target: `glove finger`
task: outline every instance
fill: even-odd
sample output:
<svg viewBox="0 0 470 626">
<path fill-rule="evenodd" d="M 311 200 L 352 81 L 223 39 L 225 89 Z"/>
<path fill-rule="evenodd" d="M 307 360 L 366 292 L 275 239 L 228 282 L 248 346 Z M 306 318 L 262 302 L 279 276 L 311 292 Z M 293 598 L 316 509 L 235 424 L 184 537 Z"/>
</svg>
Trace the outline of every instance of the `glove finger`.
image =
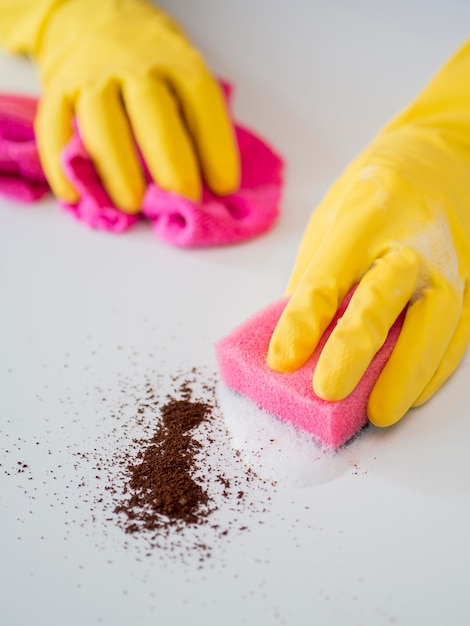
<svg viewBox="0 0 470 626">
<path fill-rule="evenodd" d="M 63 98 L 54 97 L 46 94 L 39 102 L 34 124 L 37 143 L 41 164 L 54 195 L 61 200 L 68 203 L 77 202 L 79 195 L 64 173 L 61 164 L 61 153 L 73 134 L 72 123 L 73 109 L 69 101 Z"/>
<path fill-rule="evenodd" d="M 315 349 L 321 337 L 336 313 L 339 305 L 352 288 L 369 268 L 376 255 L 377 235 L 383 236 L 385 215 L 382 203 L 382 194 L 377 192 L 377 186 L 374 180 L 360 178 L 346 185 L 343 201 L 326 207 L 322 219 L 327 224 L 323 238 L 307 269 L 300 279 L 294 292 L 284 310 L 272 336 L 268 352 L 268 365 L 275 370 L 285 372 L 296 370 L 306 362 Z"/>
<path fill-rule="evenodd" d="M 461 315 L 462 303 L 458 293 L 442 278 L 435 276 L 432 285 L 423 292 L 422 296 L 409 306 L 401 332 L 394 349 L 375 385 L 368 402 L 368 415 L 371 422 L 378 426 L 389 426 L 400 420 L 424 390 L 437 370 L 455 332 Z"/>
<path fill-rule="evenodd" d="M 384 343 L 390 329 L 412 296 L 416 284 L 420 263 L 418 255 L 412 249 L 392 250 L 377 260 L 361 280 L 344 314 L 338 321 L 333 331 L 322 350 L 313 378 L 313 389 L 318 396 L 329 401 L 341 400 L 351 393 L 358 383 L 375 355 Z"/>
<path fill-rule="evenodd" d="M 115 83 L 109 83 L 100 89 L 89 89 L 80 94 L 76 104 L 76 111 L 78 119 L 80 132 L 88 153 L 92 159 L 103 184 L 115 205 L 128 213 L 136 213 L 140 210 L 145 187 L 143 174 L 138 159 L 129 123 L 125 114 L 120 98 L 119 89 Z"/>
<path fill-rule="evenodd" d="M 451 375 L 457 367 L 464 355 L 470 340 L 470 292 L 467 287 L 464 297 L 462 315 L 455 333 L 450 342 L 446 352 L 442 360 L 433 376 L 423 391 L 414 402 L 412 406 L 417 407 L 429 400 Z"/>
<path fill-rule="evenodd" d="M 276 371 L 287 372 L 296 370 L 306 362 L 315 349 L 321 337 L 336 313 L 341 302 L 358 281 L 361 275 L 368 267 L 368 260 L 361 255 L 366 248 L 360 242 L 352 237 L 339 237 L 345 245 L 333 244 L 327 237 L 324 241 L 300 280 L 295 291 L 288 302 L 277 324 L 270 341 L 267 358 L 268 365 Z"/>
<path fill-rule="evenodd" d="M 301 278 L 324 239 L 332 220 L 332 216 L 337 208 L 343 205 L 347 200 L 347 196 L 363 169 L 366 156 L 361 153 L 355 160 L 350 163 L 346 169 L 330 188 L 313 213 L 306 228 L 296 256 L 295 263 L 284 295 L 292 295 L 296 288 Z"/>
<path fill-rule="evenodd" d="M 205 68 L 199 68 L 189 80 L 187 75 L 180 75 L 176 74 L 170 78 L 172 86 L 175 90 L 182 105 L 186 123 L 197 151 L 205 181 L 214 193 L 221 195 L 232 193 L 240 186 L 240 156 L 234 131 L 220 87 L 209 74 Z"/>
<path fill-rule="evenodd" d="M 138 143 L 153 179 L 164 189 L 178 193 L 195 200 L 199 200 L 201 195 L 201 183 L 197 160 L 194 149 L 178 109 L 177 103 L 166 86 L 156 80 L 137 80 L 130 78 L 123 84 L 123 96 L 127 111 Z"/>
</svg>

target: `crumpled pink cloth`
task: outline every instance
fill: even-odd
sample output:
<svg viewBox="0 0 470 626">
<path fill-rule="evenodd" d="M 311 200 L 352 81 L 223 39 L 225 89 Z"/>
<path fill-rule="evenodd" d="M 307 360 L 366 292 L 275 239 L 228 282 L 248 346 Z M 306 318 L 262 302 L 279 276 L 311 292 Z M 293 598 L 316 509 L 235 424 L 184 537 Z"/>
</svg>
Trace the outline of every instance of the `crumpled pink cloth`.
<svg viewBox="0 0 470 626">
<path fill-rule="evenodd" d="M 26 202 L 32 202 L 39 199 L 49 191 L 49 187 L 40 165 L 35 141 L 33 125 L 37 104 L 35 99 L 3 93 L 0 97 L 0 193 L 14 199 Z"/>
<path fill-rule="evenodd" d="M 80 200 L 75 204 L 61 204 L 66 210 L 91 227 L 116 233 L 125 231 L 140 219 L 148 220 L 156 234 L 166 242 L 181 247 L 211 246 L 234 243 L 251 238 L 269 230 L 278 217 L 282 189 L 283 161 L 264 141 L 243 127 L 236 125 L 235 129 L 241 156 L 241 184 L 238 192 L 225 196 L 217 196 L 204 185 L 202 202 L 196 203 L 178 195 L 161 189 L 147 174 L 147 186 L 140 213 L 136 215 L 125 214 L 114 206 L 101 183 L 92 162 L 88 156 L 77 129 L 63 152 L 62 159 L 64 170 L 79 192 Z M 31 202 L 43 196 L 49 189 L 41 169 L 34 137 L 33 123 L 38 100 L 33 98 L 0 93 L 0 192 L 20 201 Z M 224 85 L 228 99 L 231 87 Z"/>
</svg>

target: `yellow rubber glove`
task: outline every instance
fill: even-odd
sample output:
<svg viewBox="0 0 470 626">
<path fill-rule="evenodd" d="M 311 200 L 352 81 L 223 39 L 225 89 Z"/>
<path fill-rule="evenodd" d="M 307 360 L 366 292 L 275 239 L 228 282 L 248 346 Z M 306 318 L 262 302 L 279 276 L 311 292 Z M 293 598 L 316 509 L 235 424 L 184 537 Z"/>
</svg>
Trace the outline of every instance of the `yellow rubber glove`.
<svg viewBox="0 0 470 626">
<path fill-rule="evenodd" d="M 312 216 L 303 238 L 287 291 L 291 298 L 271 338 L 267 363 L 277 371 L 289 372 L 298 368 L 309 358 L 344 297 L 357 285 L 347 310 L 333 331 L 322 352 L 313 379 L 314 392 L 323 399 L 333 401 L 344 398 L 355 388 L 400 312 L 408 305 L 404 324 L 394 351 L 374 387 L 368 403 L 368 417 L 375 425 L 388 426 L 401 419 L 408 409 L 428 400 L 451 374 L 463 356 L 470 339 L 470 41 L 446 65 L 413 104 L 386 127 L 371 144 L 347 169 L 329 191 Z"/>
<path fill-rule="evenodd" d="M 141 150 L 152 176 L 161 187 L 197 200 L 201 192 L 201 175 L 216 194 L 233 192 L 239 185 L 239 155 L 221 91 L 199 54 L 169 17 L 145 0 L 0 0 L 0 42 L 13 51 L 30 54 L 36 60 L 44 88 L 36 122 L 36 132 L 42 165 L 54 192 L 61 200 L 74 201 L 78 196 L 60 168 L 60 153 L 72 134 L 71 118 L 76 115 L 83 140 L 105 186 L 114 202 L 130 214 L 139 210 L 144 190 L 144 178 L 138 161 L 135 141 Z"/>
</svg>

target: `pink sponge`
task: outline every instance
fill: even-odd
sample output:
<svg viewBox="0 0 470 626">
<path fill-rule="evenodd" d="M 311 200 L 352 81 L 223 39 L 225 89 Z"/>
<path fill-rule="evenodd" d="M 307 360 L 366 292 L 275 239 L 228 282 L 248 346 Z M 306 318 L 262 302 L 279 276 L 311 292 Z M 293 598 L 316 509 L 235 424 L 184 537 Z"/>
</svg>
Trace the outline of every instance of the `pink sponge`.
<svg viewBox="0 0 470 626">
<path fill-rule="evenodd" d="M 398 319 L 390 331 L 384 344 L 375 356 L 366 372 L 352 393 L 340 402 L 326 402 L 314 394 L 312 387 L 312 377 L 321 351 L 337 320 L 343 313 L 347 305 L 348 299 L 342 305 L 330 326 L 325 332 L 315 352 L 303 367 L 292 373 L 284 374 L 273 371 L 265 364 L 270 338 L 287 301 L 283 299 L 268 306 L 237 327 L 228 335 L 216 343 L 216 354 L 222 379 L 229 387 L 250 399 L 262 409 L 311 433 L 317 441 L 331 448 L 336 448 L 348 441 L 367 423 L 366 409 L 368 397 L 396 342 L 403 322 L 403 314 Z"/>
</svg>

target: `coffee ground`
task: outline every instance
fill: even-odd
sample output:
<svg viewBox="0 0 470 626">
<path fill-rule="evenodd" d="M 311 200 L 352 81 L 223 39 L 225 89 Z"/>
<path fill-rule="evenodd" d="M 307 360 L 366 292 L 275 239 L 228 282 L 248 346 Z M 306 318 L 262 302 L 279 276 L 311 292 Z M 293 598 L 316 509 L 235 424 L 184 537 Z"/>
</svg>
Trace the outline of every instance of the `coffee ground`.
<svg viewBox="0 0 470 626">
<path fill-rule="evenodd" d="M 112 459 L 101 458 L 100 467 L 108 468 L 107 495 L 99 504 L 109 511 L 110 499 L 112 504 L 110 521 L 114 520 L 132 542 L 124 542 L 128 548 L 146 556 L 157 555 L 188 564 L 196 559 L 200 567 L 207 566 L 215 549 L 219 555 L 230 541 L 229 536 L 249 532 L 248 518 L 255 517 L 257 524 L 262 523 L 260 517 L 269 505 L 272 486 L 265 484 L 232 453 L 216 398 L 214 380 L 197 368 L 187 372 L 173 375 L 169 391 L 164 380 L 156 377 L 146 382 L 142 391 L 135 387 L 134 392 L 126 391 L 122 418 L 127 441 Z M 132 428 L 142 429 L 143 437 L 129 439 Z M 134 407 L 128 402 L 132 395 L 136 401 Z M 168 395 L 162 397 L 162 391 L 166 386 Z"/>
<path fill-rule="evenodd" d="M 170 375 L 153 370 L 146 364 L 145 371 L 139 371 L 142 361 L 141 355 L 132 349 L 121 356 L 135 368 L 131 377 L 128 373 L 114 377 L 105 385 L 97 385 L 94 374 L 89 376 L 95 386 L 85 388 L 82 396 L 69 394 L 58 400 L 67 419 L 52 428 L 47 413 L 41 414 L 44 425 L 38 437 L 7 439 L 14 420 L 6 419 L 0 429 L 3 438 L 1 472 L 17 482 L 29 504 L 29 515 L 42 510 L 45 502 L 63 516 L 63 541 L 69 540 L 75 526 L 80 526 L 98 550 L 126 551 L 140 561 L 144 557 L 160 561 L 163 567 L 222 568 L 234 542 L 238 545 L 241 536 L 265 523 L 275 486 L 262 480 L 242 462 L 239 453 L 232 450 L 216 394 L 217 375 L 202 367 L 183 368 Z M 48 541 L 48 529 L 43 529 L 40 536 L 42 541 Z M 71 385 L 78 374 L 70 367 Z M 44 393 L 53 396 L 55 390 L 45 388 Z"/>
<path fill-rule="evenodd" d="M 129 479 L 123 491 L 128 497 L 115 507 L 115 512 L 124 514 L 128 519 L 124 527 L 127 533 L 135 533 L 142 530 L 153 531 L 165 524 L 177 523 L 194 524 L 201 524 L 210 512 L 208 492 L 194 478 L 195 455 L 202 445 L 194 438 L 194 430 L 211 415 L 212 407 L 209 403 L 191 400 L 191 391 L 186 381 L 180 390 L 184 399 L 170 398 L 160 411 L 161 421 L 150 441 L 140 441 L 141 449 L 137 455 L 137 461 L 129 464 L 127 470 Z"/>
</svg>

